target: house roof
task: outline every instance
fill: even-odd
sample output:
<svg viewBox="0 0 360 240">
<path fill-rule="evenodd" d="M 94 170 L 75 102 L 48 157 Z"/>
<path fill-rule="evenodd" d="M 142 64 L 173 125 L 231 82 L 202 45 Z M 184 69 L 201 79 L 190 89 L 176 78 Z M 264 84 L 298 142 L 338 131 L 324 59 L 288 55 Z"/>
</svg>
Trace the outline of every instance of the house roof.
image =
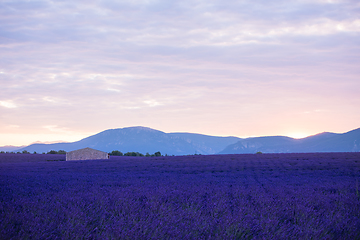
<svg viewBox="0 0 360 240">
<path fill-rule="evenodd" d="M 79 149 L 68 152 L 69 153 L 78 151 L 83 150 L 89 150 L 103 153 L 107 153 L 106 152 L 98 150 L 91 148 L 87 147 L 85 148 Z"/>
</svg>

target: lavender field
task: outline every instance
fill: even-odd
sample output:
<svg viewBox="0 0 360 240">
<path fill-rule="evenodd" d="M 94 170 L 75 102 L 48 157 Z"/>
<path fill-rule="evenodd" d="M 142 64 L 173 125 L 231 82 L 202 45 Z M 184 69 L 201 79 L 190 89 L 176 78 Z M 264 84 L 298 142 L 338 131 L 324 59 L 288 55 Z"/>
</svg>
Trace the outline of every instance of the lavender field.
<svg viewBox="0 0 360 240">
<path fill-rule="evenodd" d="M 260 154 L 163 157 L 112 157 L 107 160 L 76 161 L 66 162 L 64 155 L 38 154 L 0 154 L 0 239 L 360 239 L 360 153 L 305 153 L 303 154 Z"/>
</svg>

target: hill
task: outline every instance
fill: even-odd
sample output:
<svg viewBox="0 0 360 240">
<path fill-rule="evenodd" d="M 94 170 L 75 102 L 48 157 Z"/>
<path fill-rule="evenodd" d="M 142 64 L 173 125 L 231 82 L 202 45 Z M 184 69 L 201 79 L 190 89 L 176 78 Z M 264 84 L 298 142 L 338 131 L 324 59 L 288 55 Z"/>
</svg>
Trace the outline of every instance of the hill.
<svg viewBox="0 0 360 240">
<path fill-rule="evenodd" d="M 40 144 L 33 144 L 23 148 L 22 150 L 41 152 L 47 152 L 51 150 L 60 150 L 71 151 L 77 149 L 88 147 L 103 151 L 110 152 L 114 150 L 118 150 L 124 153 L 127 152 L 153 153 L 159 151 L 163 154 L 176 155 L 201 154 L 216 154 L 230 144 L 237 142 L 241 138 L 231 137 L 216 137 L 198 134 L 186 133 L 167 133 L 149 128 L 143 127 L 127 127 L 129 128 L 110 129 L 88 137 L 76 142 L 70 143 Z"/>
<path fill-rule="evenodd" d="M 264 153 L 285 153 L 318 152 L 355 152 L 360 151 L 360 128 L 341 134 L 326 132 L 300 139 L 295 139 L 283 136 L 272 136 L 248 138 L 243 139 L 235 137 L 221 137 L 190 133 L 167 133 L 154 129 L 143 127 L 127 127 L 129 128 L 110 129 L 88 137 L 76 142 L 68 143 L 40 144 L 33 144 L 17 150 L 26 150 L 30 152 L 47 152 L 51 150 L 61 150 L 70 151 L 82 148 L 89 147 L 103 151 L 110 152 L 114 150 L 118 150 L 124 153 L 127 152 L 153 153 L 159 151 L 163 154 L 174 155 L 205 154 L 231 154 L 254 153 L 260 151 Z"/>
<path fill-rule="evenodd" d="M 14 152 L 18 150 L 23 148 L 25 146 L 1 146 L 0 149 L 0 151 L 9 152 Z"/>
<path fill-rule="evenodd" d="M 249 138 L 240 140 L 236 143 L 230 145 L 220 152 L 222 154 L 230 154 L 253 153 L 260 151 L 264 153 L 293 153 L 316 152 L 360 152 L 360 128 L 346 133 L 340 134 L 326 132 L 300 139 L 295 139 L 287 137 L 277 136 Z"/>
</svg>

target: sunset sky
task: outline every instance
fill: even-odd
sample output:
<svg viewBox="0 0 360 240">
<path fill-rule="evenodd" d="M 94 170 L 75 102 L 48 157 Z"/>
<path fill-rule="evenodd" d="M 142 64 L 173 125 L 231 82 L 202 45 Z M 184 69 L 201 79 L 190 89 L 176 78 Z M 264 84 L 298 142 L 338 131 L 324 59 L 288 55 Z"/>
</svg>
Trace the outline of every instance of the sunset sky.
<svg viewBox="0 0 360 240">
<path fill-rule="evenodd" d="M 168 1 L 156 0 L 97 1 L 43 0 L 1 0 L 0 5 L 0 145 L 26 145 L 34 142 L 75 141 L 107 129 L 134 126 L 144 126 L 167 132 L 190 132 L 221 136 L 236 136 L 241 137 L 279 135 L 302 137 L 326 131 L 341 133 L 360 127 L 360 1 L 347 0 L 248 1 L 194 0 Z"/>
</svg>

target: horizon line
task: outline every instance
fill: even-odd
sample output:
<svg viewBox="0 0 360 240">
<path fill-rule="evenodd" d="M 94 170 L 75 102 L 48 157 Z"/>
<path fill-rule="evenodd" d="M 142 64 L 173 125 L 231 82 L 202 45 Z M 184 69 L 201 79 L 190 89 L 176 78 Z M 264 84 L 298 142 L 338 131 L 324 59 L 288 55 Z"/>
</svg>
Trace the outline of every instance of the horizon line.
<svg viewBox="0 0 360 240">
<path fill-rule="evenodd" d="M 302 137 L 298 137 L 290 136 L 292 134 L 286 135 L 270 135 L 250 136 L 241 137 L 237 136 L 229 136 L 210 135 L 201 133 L 193 132 L 164 132 L 160 130 L 148 127 L 142 126 L 129 126 L 131 127 L 115 128 L 110 128 L 93 134 L 75 141 L 56 140 L 54 141 L 36 141 L 31 143 L 27 145 L 22 145 L 18 146 L 12 145 L 6 145 L 0 146 L 1 147 L 19 147 L 17 148 L 26 147 L 35 144 L 47 144 L 68 143 L 72 143 L 77 141 L 81 141 L 81 140 L 86 138 L 100 133 L 105 131 L 132 128 L 144 128 L 162 132 L 166 134 L 177 133 L 181 133 L 196 134 L 213 137 L 233 137 L 241 139 L 257 138 L 266 137 L 287 137 L 298 140 L 303 139 L 325 133 L 342 134 L 347 133 L 355 130 L 360 129 L 360 128 L 356 128 L 342 133 L 330 132 L 326 131 L 310 135 L 307 135 Z"/>
</svg>

